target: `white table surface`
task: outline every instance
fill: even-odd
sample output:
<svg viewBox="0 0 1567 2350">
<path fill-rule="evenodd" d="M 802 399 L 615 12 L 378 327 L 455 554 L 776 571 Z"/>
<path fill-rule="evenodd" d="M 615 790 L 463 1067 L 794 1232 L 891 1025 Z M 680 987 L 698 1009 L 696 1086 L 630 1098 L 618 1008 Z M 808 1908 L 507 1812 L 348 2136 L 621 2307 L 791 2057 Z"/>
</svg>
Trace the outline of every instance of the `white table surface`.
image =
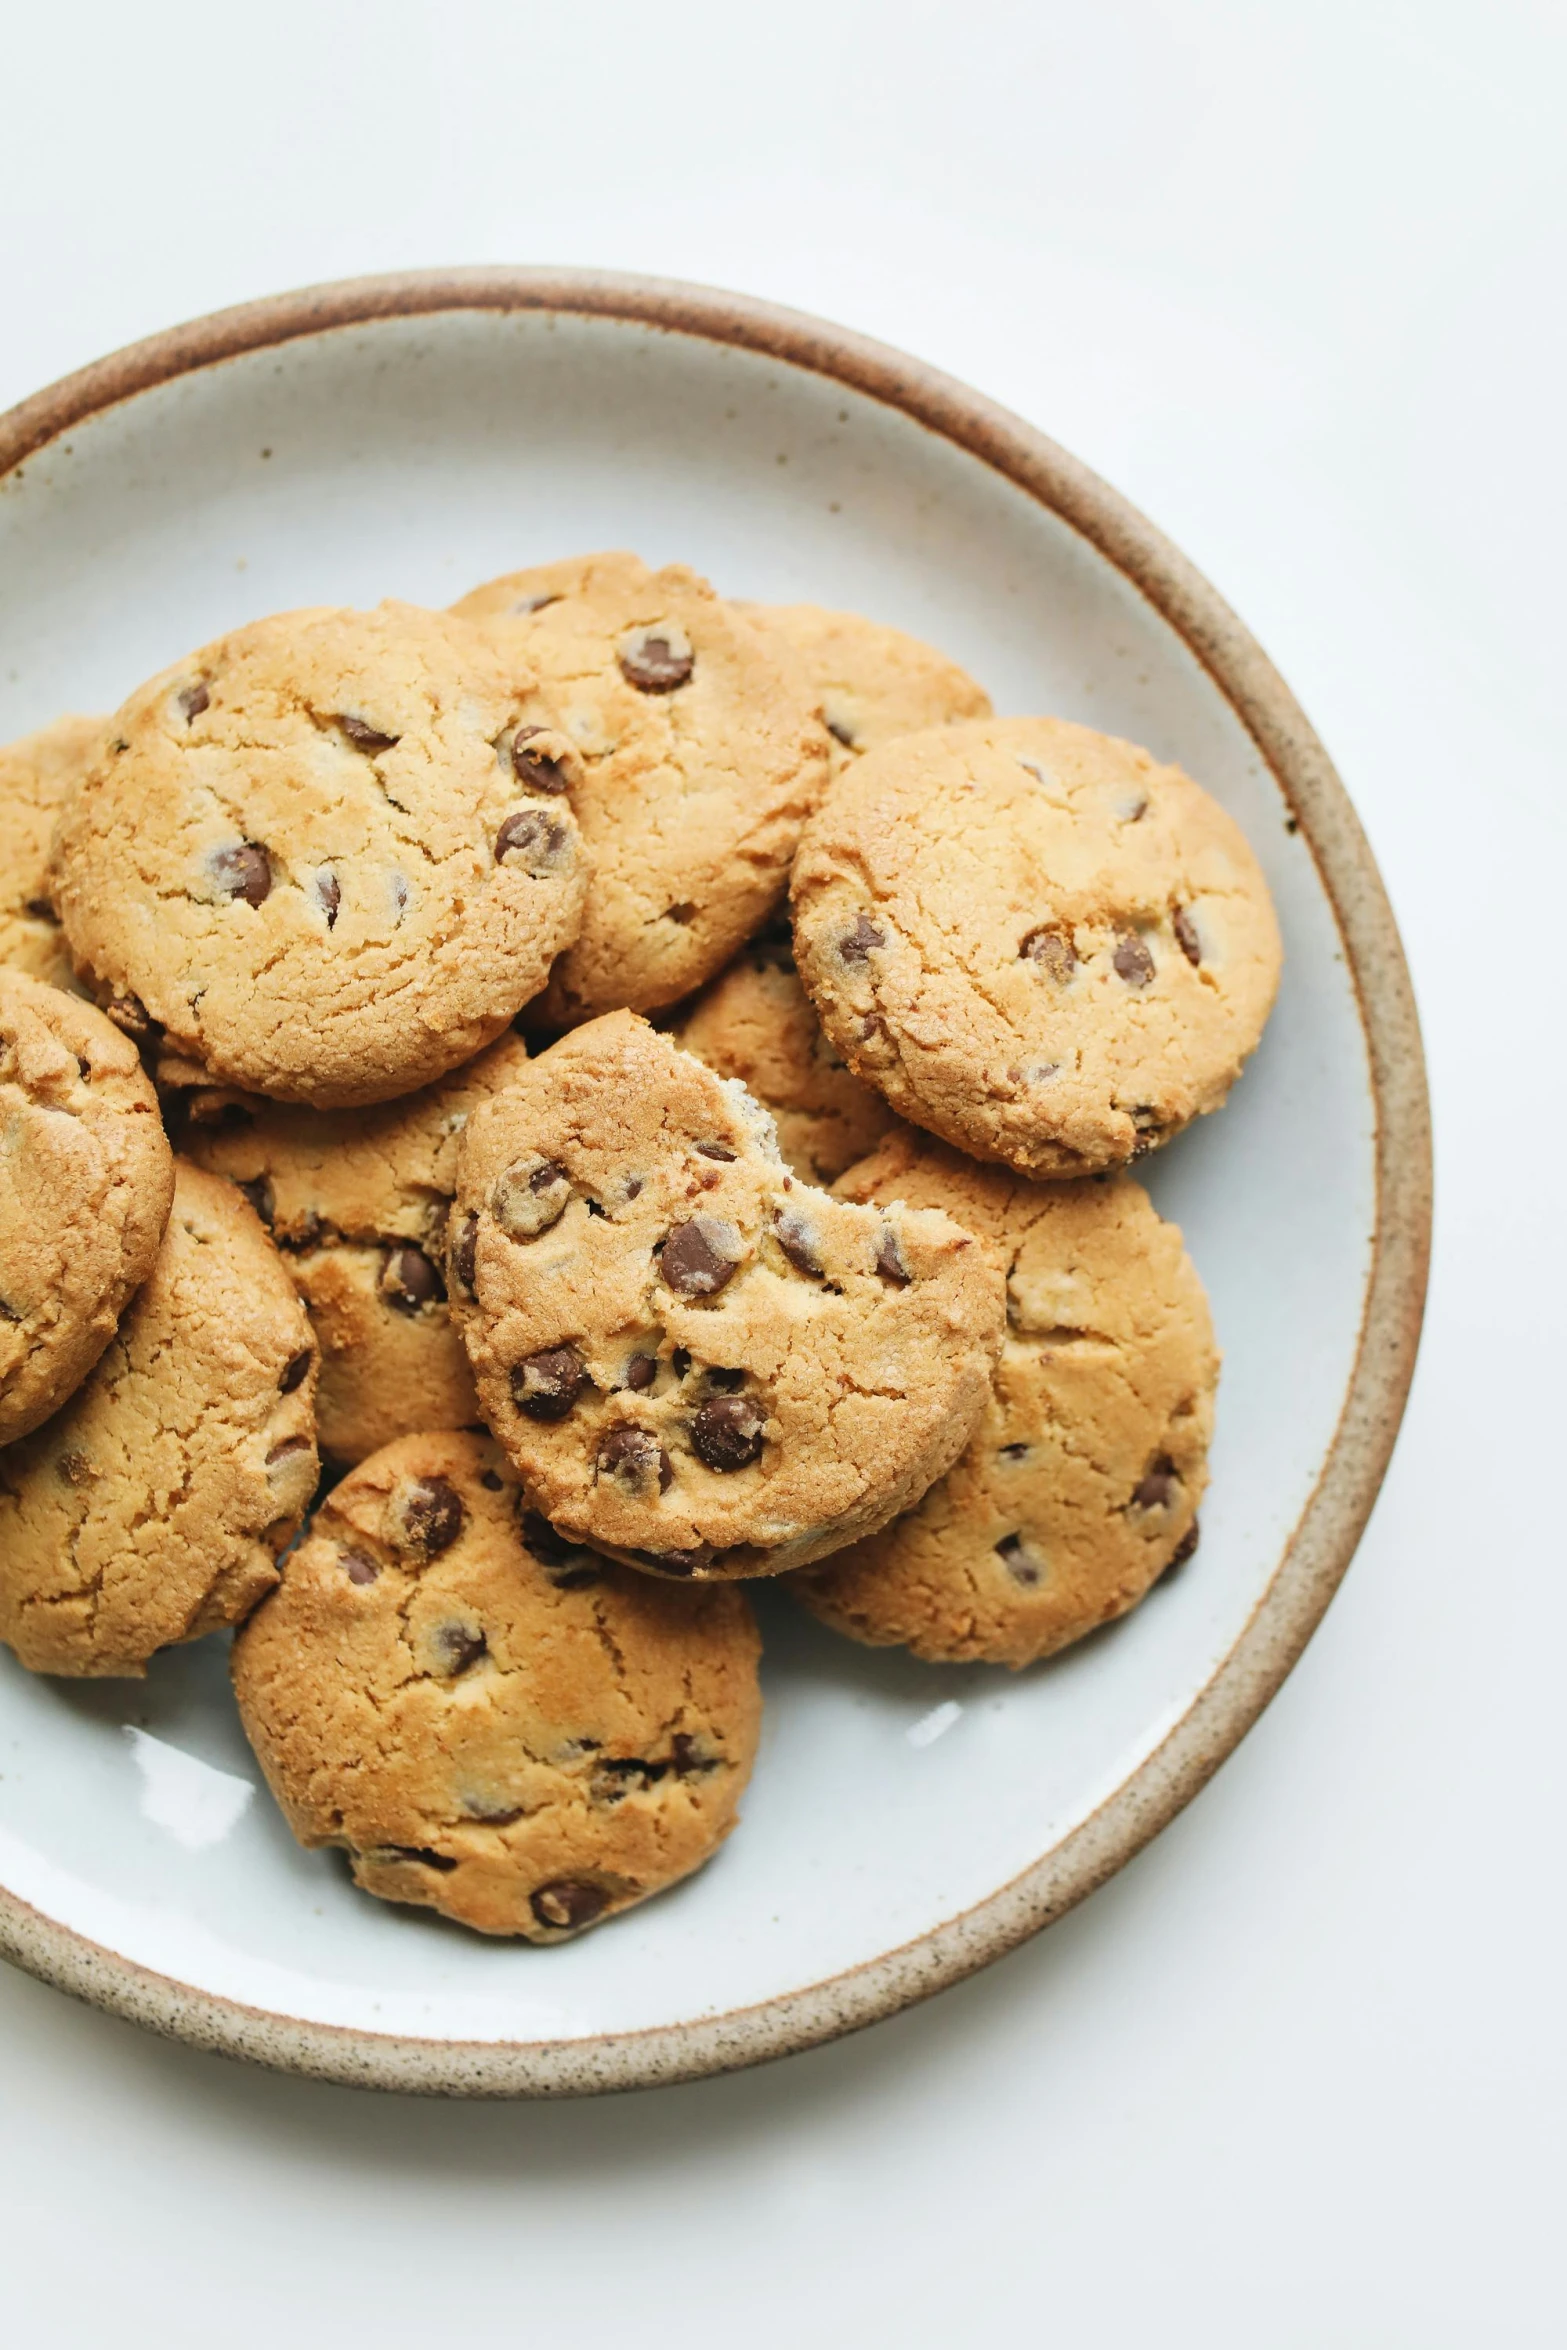
<svg viewBox="0 0 1567 2350">
<path fill-rule="evenodd" d="M 0 406 L 123 341 L 218 305 L 318 278 L 449 260 L 602 264 L 727 284 L 822 312 L 937 361 L 1041 424 L 1128 492 L 1203 565 L 1276 657 L 1335 752 L 1389 878 L 1424 1009 L 1439 1128 L 1438 1249 L 1424 1355 L 1394 1469 L 1352 1575 L 1294 1678 L 1208 1792 L 1123 1876 L 1047 1936 L 939 2001 L 838 2047 L 734 2079 L 575 2106 L 443 2107 L 275 2079 L 168 2046 L 0 1970 L 0 2328 L 17 2345 L 512 2344 L 940 2345 L 993 2340 L 1216 2350 L 1515 2350 L 1567 2340 L 1559 2229 L 1563 2182 L 1562 1663 L 1567 1614 L 1563 1249 L 1553 1175 L 1564 1123 L 1562 292 L 1567 280 L 1567 15 L 1547 0 L 969 0 L 796 0 L 788 9 L 517 0 L 88 3 L 7 16 Z"/>
</svg>

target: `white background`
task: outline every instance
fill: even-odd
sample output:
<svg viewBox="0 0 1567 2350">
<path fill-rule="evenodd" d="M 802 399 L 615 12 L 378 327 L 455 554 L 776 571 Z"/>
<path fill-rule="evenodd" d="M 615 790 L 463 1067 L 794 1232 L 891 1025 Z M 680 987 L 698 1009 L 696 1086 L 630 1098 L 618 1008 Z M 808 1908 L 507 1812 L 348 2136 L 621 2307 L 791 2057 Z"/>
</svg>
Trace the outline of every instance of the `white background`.
<svg viewBox="0 0 1567 2350">
<path fill-rule="evenodd" d="M 1565 2341 L 1562 1762 L 1567 1500 L 1559 1151 L 1567 1086 L 1561 722 L 1567 13 L 1523 0 L 946 0 L 594 0 L 274 0 L 6 11 L 0 178 L 0 406 L 123 341 L 209 308 L 317 278 L 448 260 L 612 265 L 729 285 L 825 313 L 945 365 L 1052 432 L 1141 503 L 1206 569 L 1272 651 L 1335 752 L 1388 876 L 1423 1002 L 1439 1126 L 1438 1250 L 1425 1349 L 1403 1440 L 1362 1554 L 1314 1645 L 1267 1717 L 1192 1809 L 1089 1906 L 985 1976 L 852 2042 L 732 2080 L 572 2107 L 440 2107 L 274 2079 L 158 2043 L 8 1972 L 0 1976 L 0 2325 L 18 2345 L 490 2344 L 940 2346 L 992 2340 L 1215 2350 L 1486 2350 Z"/>
</svg>

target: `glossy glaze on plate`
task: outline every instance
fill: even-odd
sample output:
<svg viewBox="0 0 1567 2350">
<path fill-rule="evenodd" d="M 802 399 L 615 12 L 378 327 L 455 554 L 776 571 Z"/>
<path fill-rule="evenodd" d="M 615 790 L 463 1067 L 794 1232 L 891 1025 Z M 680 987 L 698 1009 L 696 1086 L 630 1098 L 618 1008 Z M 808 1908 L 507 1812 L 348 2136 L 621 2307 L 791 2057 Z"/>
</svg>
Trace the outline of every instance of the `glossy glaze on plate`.
<svg viewBox="0 0 1567 2350">
<path fill-rule="evenodd" d="M 354 1894 L 335 1856 L 298 1851 L 263 1791 L 233 1715 L 217 1642 L 158 1659 L 145 1685 L 37 1682 L 0 1658 L 0 1948 L 48 1980 L 194 2042 L 336 2079 L 462 2094 L 563 2093 L 646 2084 L 758 2060 L 869 2022 L 975 1968 L 1073 1904 L 1155 1833 L 1234 1745 L 1293 1663 L 1348 1562 L 1391 1450 L 1418 1338 L 1429 1218 L 1429 1148 L 1418 1032 L 1396 931 L 1349 802 L 1286 688 L 1223 604 L 1142 518 L 1040 435 L 918 364 L 812 321 L 695 289 L 547 272 L 465 272 L 329 288 L 201 321 L 99 365 L 0 420 L 0 740 L 72 707 L 113 706 L 141 677 L 243 618 L 296 603 L 448 600 L 496 571 L 598 545 L 692 563 L 736 596 L 855 607 L 937 642 L 989 686 L 999 711 L 1048 710 L 1131 736 L 1195 772 L 1245 825 L 1277 895 L 1288 955 L 1277 1015 L 1231 1106 L 1146 1164 L 1156 1204 L 1179 1221 L 1212 1297 L 1226 1363 L 1200 1553 L 1125 1623 L 1021 1677 L 854 1648 L 763 1593 L 769 1720 L 741 1830 L 704 1874 L 602 1933 L 550 1951 L 497 1946 Z"/>
</svg>

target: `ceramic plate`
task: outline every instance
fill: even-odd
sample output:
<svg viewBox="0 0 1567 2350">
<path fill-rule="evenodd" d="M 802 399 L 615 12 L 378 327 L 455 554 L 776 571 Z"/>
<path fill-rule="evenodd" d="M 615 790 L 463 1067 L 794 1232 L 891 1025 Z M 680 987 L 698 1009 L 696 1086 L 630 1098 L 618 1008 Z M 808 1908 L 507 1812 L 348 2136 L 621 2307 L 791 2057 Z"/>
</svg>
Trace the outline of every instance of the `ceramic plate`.
<svg viewBox="0 0 1567 2350">
<path fill-rule="evenodd" d="M 1199 1554 L 1126 1621 L 1032 1672 L 933 1668 L 838 1641 L 763 1587 L 767 1731 L 740 1832 L 699 1877 L 575 1945 L 502 1946 L 354 1893 L 338 1856 L 299 1851 L 261 1785 L 232 1710 L 219 1640 L 160 1657 L 143 1684 L 37 1680 L 0 1657 L 0 1948 L 60 1986 L 191 2041 L 324 2077 L 459 2093 L 558 2093 L 646 2084 L 759 2060 L 870 2022 L 982 1965 L 1072 1905 L 1165 1824 L 1237 1742 L 1289 1669 L 1344 1571 L 1384 1470 L 1411 1371 L 1424 1286 L 1430 1164 L 1420 1047 L 1405 966 L 1373 863 L 1340 784 L 1286 689 L 1234 616 L 1146 521 L 1042 436 L 917 363 L 817 322 L 725 296 L 644 281 L 518 270 L 379 280 L 276 299 L 156 338 L 37 397 L 0 424 L 0 740 L 70 709 L 112 708 L 141 678 L 238 622 L 283 606 L 405 598 L 440 605 L 491 574 L 577 550 L 620 545 L 694 565 L 734 596 L 851 606 L 935 640 L 987 683 L 1001 712 L 1054 712 L 1132 737 L 1192 770 L 1239 818 L 1266 868 L 1284 924 L 1288 964 L 1275 1018 L 1231 1105 L 1147 1163 L 1155 1202 L 1180 1223 L 1212 1297 L 1226 1362 Z"/>
</svg>

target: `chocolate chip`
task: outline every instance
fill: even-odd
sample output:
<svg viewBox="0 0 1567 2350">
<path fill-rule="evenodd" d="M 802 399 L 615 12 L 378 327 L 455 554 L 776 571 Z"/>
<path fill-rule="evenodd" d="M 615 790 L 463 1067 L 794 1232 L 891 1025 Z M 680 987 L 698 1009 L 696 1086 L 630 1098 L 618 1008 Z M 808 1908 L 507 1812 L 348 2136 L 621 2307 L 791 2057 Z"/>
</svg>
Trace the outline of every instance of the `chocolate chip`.
<svg viewBox="0 0 1567 2350">
<path fill-rule="evenodd" d="M 301 1386 L 309 1372 L 313 1358 L 313 1349 L 307 1347 L 293 1356 L 286 1365 L 279 1381 L 279 1389 L 282 1394 L 293 1393 Z"/>
<path fill-rule="evenodd" d="M 856 738 L 850 726 L 840 718 L 835 716 L 826 716 L 825 721 L 829 733 L 842 747 L 854 749 Z"/>
<path fill-rule="evenodd" d="M 530 726 L 517 729 L 512 741 L 511 761 L 514 772 L 522 786 L 551 794 L 561 794 L 567 790 L 567 777 L 561 761 L 539 750 L 529 750 L 528 743 L 546 732 L 542 727 Z"/>
<path fill-rule="evenodd" d="M 524 1806 L 510 1805 L 503 1800 L 471 1794 L 462 1795 L 461 1806 L 464 1817 L 486 1825 L 499 1826 L 509 1825 L 524 1815 Z"/>
<path fill-rule="evenodd" d="M 629 1202 L 637 1197 L 644 1187 L 644 1178 L 636 1175 L 627 1179 L 624 1189 L 625 1199 Z"/>
<path fill-rule="evenodd" d="M 354 748 L 372 759 L 395 747 L 401 736 L 379 730 L 366 720 L 350 714 L 336 714 L 335 723 Z"/>
<path fill-rule="evenodd" d="M 117 993 L 102 1007 L 107 1018 L 126 1035 L 139 1044 L 149 1043 L 162 1033 L 160 1024 L 152 1018 L 142 1000 L 133 992 Z"/>
<path fill-rule="evenodd" d="M 242 900 L 257 909 L 269 896 L 272 886 L 272 872 L 267 850 L 258 844 L 246 842 L 213 854 L 209 867 L 220 888 L 234 901 Z"/>
<path fill-rule="evenodd" d="M 651 1571 L 673 1578 L 686 1579 L 704 1572 L 712 1566 L 719 1553 L 709 1545 L 662 1551 L 637 1550 L 630 1554 Z"/>
<path fill-rule="evenodd" d="M 1019 948 L 1019 957 L 1031 960 L 1045 968 L 1056 981 L 1065 982 L 1077 966 L 1078 959 L 1071 936 L 1064 928 L 1046 925 L 1030 931 L 1023 939 Z"/>
<path fill-rule="evenodd" d="M 542 809 L 531 807 L 515 811 L 504 819 L 496 835 L 494 853 L 495 862 L 519 866 L 536 878 L 556 868 L 568 837 L 566 825 Z"/>
<path fill-rule="evenodd" d="M 92 1481 L 95 1473 L 90 1458 L 80 1450 L 68 1449 L 59 1455 L 55 1464 L 55 1473 L 58 1479 L 69 1487 L 78 1488 Z"/>
<path fill-rule="evenodd" d="M 1195 967 L 1200 966 L 1202 958 L 1201 941 L 1191 914 L 1186 907 L 1175 907 L 1172 917 L 1172 927 L 1178 944 L 1189 963 Z"/>
<path fill-rule="evenodd" d="M 620 644 L 617 655 L 619 667 L 627 682 L 641 692 L 662 694 L 675 690 L 687 682 L 693 673 L 694 655 L 688 643 L 682 641 L 683 632 L 666 627 L 650 627 L 635 632 Z"/>
<path fill-rule="evenodd" d="M 734 1163 L 738 1154 L 726 1145 L 712 1141 L 697 1143 L 695 1147 L 698 1153 L 711 1160 L 726 1163 Z"/>
<path fill-rule="evenodd" d="M 248 1201 L 264 1225 L 271 1229 L 275 1216 L 275 1197 L 273 1187 L 269 1179 L 263 1175 L 254 1178 L 241 1180 L 237 1183 L 237 1187 Z"/>
<path fill-rule="evenodd" d="M 780 1247 L 787 1259 L 797 1270 L 811 1278 L 822 1279 L 824 1270 L 819 1253 L 819 1239 L 813 1226 L 797 1211 L 784 1209 L 776 1214 L 773 1228 Z"/>
<path fill-rule="evenodd" d="M 444 1855 L 430 1848 L 394 1846 L 382 1846 L 370 1850 L 363 1856 L 373 1863 L 410 1863 L 447 1873 L 458 1866 L 457 1857 Z"/>
<path fill-rule="evenodd" d="M 600 1888 L 582 1880 L 557 1879 L 539 1888 L 531 1895 L 530 1905 L 537 1921 L 543 1927 L 559 1930 L 577 1930 L 597 1920 L 608 1906 L 608 1895 Z"/>
<path fill-rule="evenodd" d="M 632 1424 L 613 1427 L 600 1440 L 596 1456 L 597 1470 L 634 1495 L 650 1494 L 655 1482 L 660 1492 L 667 1490 L 673 1478 L 672 1464 L 652 1431 Z"/>
<path fill-rule="evenodd" d="M 625 1367 L 622 1384 L 625 1388 L 640 1392 L 650 1387 L 654 1382 L 657 1366 L 655 1357 L 639 1352 L 629 1358 Z"/>
<path fill-rule="evenodd" d="M 446 1477 L 412 1478 L 393 1492 L 389 1507 L 399 1544 L 429 1559 L 451 1548 L 463 1531 L 466 1515 L 460 1496 Z"/>
<path fill-rule="evenodd" d="M 854 964 L 865 963 L 871 950 L 883 947 L 886 942 L 885 932 L 863 912 L 857 915 L 854 926 L 839 939 L 839 955 L 845 963 Z"/>
<path fill-rule="evenodd" d="M 381 1570 L 377 1563 L 362 1552 L 349 1550 L 341 1553 L 341 1561 L 350 1583 L 365 1588 L 377 1580 Z"/>
<path fill-rule="evenodd" d="M 297 1435 L 283 1440 L 269 1450 L 265 1458 L 265 1467 L 270 1470 L 287 1460 L 313 1450 L 312 1439 L 303 1435 Z"/>
<path fill-rule="evenodd" d="M 875 1269 L 880 1277 L 894 1286 L 900 1287 L 909 1285 L 912 1275 L 903 1256 L 897 1236 L 890 1224 L 884 1224 L 881 1229 L 875 1260 Z"/>
<path fill-rule="evenodd" d="M 1136 933 L 1126 932 L 1120 935 L 1114 950 L 1113 963 L 1115 971 L 1130 986 L 1145 987 L 1155 976 L 1155 967 L 1153 958 L 1146 944 Z"/>
<path fill-rule="evenodd" d="M 689 1733 L 675 1733 L 671 1740 L 671 1767 L 677 1777 L 684 1777 L 717 1768 L 716 1760 L 699 1754 L 697 1740 Z"/>
<path fill-rule="evenodd" d="M 470 1211 L 462 1220 L 456 1231 L 451 1248 L 451 1265 L 457 1281 L 469 1296 L 473 1295 L 476 1276 L 476 1260 L 478 1225 L 478 1215 Z"/>
<path fill-rule="evenodd" d="M 177 698 L 179 707 L 188 724 L 206 711 L 210 704 L 209 688 L 205 681 L 199 681 L 182 689 Z"/>
<path fill-rule="evenodd" d="M 762 1430 L 766 1416 L 765 1407 L 752 1395 L 718 1395 L 704 1402 L 691 1422 L 691 1441 L 698 1458 L 715 1471 L 731 1474 L 757 1461 L 763 1448 Z"/>
<path fill-rule="evenodd" d="M 491 1211 L 506 1236 L 517 1241 L 530 1241 L 557 1223 L 571 1197 L 571 1182 L 567 1169 L 557 1161 L 530 1159 L 515 1161 L 498 1177 L 491 1196 Z"/>
<path fill-rule="evenodd" d="M 1170 1576 L 1190 1559 L 1197 1549 L 1199 1542 L 1199 1526 L 1195 1519 L 1175 1549 L 1163 1572 L 1164 1577 Z"/>
<path fill-rule="evenodd" d="M 314 876 L 313 893 L 330 929 L 335 926 L 341 903 L 341 889 L 336 875 L 328 869 L 323 869 Z"/>
<path fill-rule="evenodd" d="M 1034 1588 L 1045 1578 L 1046 1562 L 1043 1555 L 1035 1545 L 1020 1533 L 1013 1533 L 995 1545 L 995 1549 L 1012 1579 L 1025 1588 Z"/>
<path fill-rule="evenodd" d="M 493 1470 L 487 1469 L 480 1473 L 479 1482 L 484 1489 L 493 1492 L 504 1491 L 504 1479 Z"/>
<path fill-rule="evenodd" d="M 562 1420 L 569 1413 L 588 1382 L 587 1368 L 579 1352 L 569 1344 L 553 1348 L 538 1350 L 516 1365 L 511 1372 L 511 1390 L 516 1407 L 527 1416 L 538 1421 Z"/>
<path fill-rule="evenodd" d="M 486 1634 L 460 1622 L 448 1622 L 437 1627 L 433 1637 L 441 1669 L 449 1677 L 455 1678 L 482 1658 L 487 1652 Z"/>
<path fill-rule="evenodd" d="M 1179 1481 L 1175 1463 L 1167 1456 L 1159 1456 L 1150 1465 L 1132 1495 L 1126 1507 L 1142 1510 L 1161 1509 L 1167 1505 Z"/>
<path fill-rule="evenodd" d="M 676 1293 L 687 1296 L 709 1296 L 722 1289 L 734 1273 L 741 1251 L 739 1236 L 732 1225 L 716 1217 L 698 1216 L 674 1227 L 665 1240 L 659 1262 L 663 1280 Z"/>
<path fill-rule="evenodd" d="M 380 1285 L 381 1291 L 393 1308 L 409 1316 L 416 1315 L 424 1306 L 445 1300 L 445 1287 L 435 1266 L 421 1250 L 411 1244 L 391 1248 L 384 1262 Z"/>
<path fill-rule="evenodd" d="M 1014 1464 L 1028 1457 L 1031 1448 L 1026 1442 L 1015 1442 L 1000 1447 L 998 1457 Z"/>
</svg>

